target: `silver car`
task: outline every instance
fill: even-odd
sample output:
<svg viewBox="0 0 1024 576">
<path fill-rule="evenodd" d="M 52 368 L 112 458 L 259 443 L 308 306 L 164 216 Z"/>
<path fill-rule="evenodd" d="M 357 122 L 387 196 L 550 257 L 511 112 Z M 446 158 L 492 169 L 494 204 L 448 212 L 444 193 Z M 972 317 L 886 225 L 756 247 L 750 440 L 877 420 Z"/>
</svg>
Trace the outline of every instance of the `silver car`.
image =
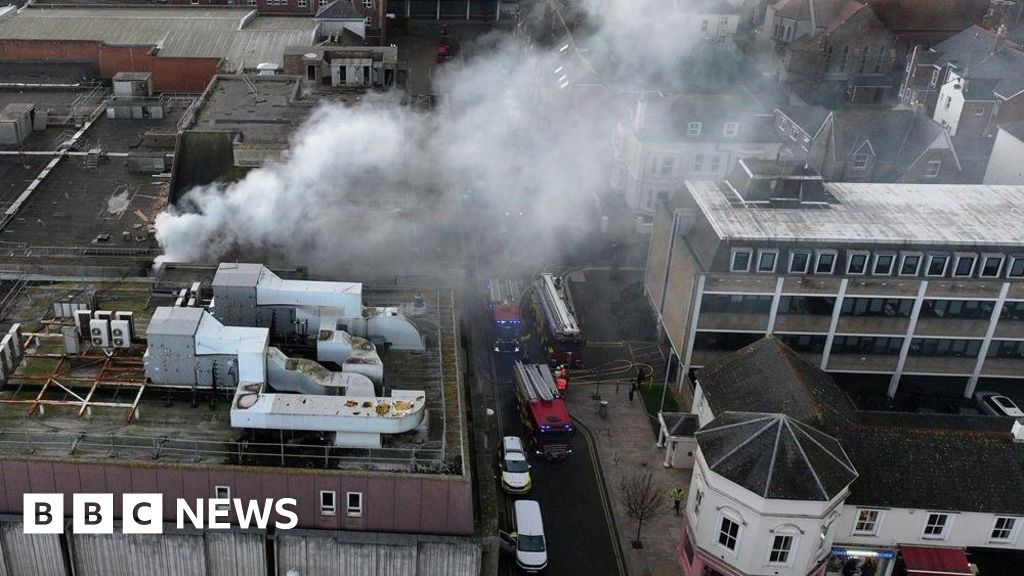
<svg viewBox="0 0 1024 576">
<path fill-rule="evenodd" d="M 978 391 L 974 397 L 978 406 L 984 413 L 997 416 L 1024 417 L 1024 412 L 1009 398 L 996 392 L 988 391 Z"/>
</svg>

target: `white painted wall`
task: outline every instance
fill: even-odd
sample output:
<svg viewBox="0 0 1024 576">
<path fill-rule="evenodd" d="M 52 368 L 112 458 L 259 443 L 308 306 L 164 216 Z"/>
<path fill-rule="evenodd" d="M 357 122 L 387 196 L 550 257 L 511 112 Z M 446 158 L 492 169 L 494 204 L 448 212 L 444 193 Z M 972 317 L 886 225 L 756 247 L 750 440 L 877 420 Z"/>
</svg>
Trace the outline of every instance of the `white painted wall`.
<svg viewBox="0 0 1024 576">
<path fill-rule="evenodd" d="M 945 127 L 950 135 L 955 135 L 964 104 L 964 98 L 961 90 L 954 87 L 958 85 L 963 85 L 961 78 L 951 71 L 946 83 L 941 88 L 933 119 L 941 125 Z"/>
<path fill-rule="evenodd" d="M 823 502 L 763 499 L 708 469 L 702 454 L 699 450 L 686 505 L 688 518 L 696 545 L 742 572 L 750 574 L 770 573 L 779 576 L 804 576 L 826 556 L 830 554 L 840 507 L 847 494 L 843 492 L 830 502 Z M 795 540 L 787 566 L 769 564 L 769 555 L 775 534 L 792 535 Z M 718 544 L 722 515 L 738 520 L 741 524 L 735 553 Z M 694 512 L 698 492 L 702 493 L 699 514 Z M 822 540 L 822 530 L 826 524 L 830 526 Z"/>
<path fill-rule="evenodd" d="M 996 185 L 1015 185 L 1024 184 L 1024 165 L 1021 161 L 1024 157 L 1024 142 L 1017 139 L 1001 128 L 999 128 L 983 180 L 983 184 Z"/>
<path fill-rule="evenodd" d="M 990 539 L 997 515 L 976 513 L 950 513 L 950 523 L 946 530 L 946 537 L 941 539 L 923 538 L 924 527 L 930 513 L 945 511 L 902 509 L 881 509 L 876 536 L 853 535 L 853 531 L 860 508 L 850 505 L 842 507 L 842 514 L 837 529 L 836 541 L 845 545 L 854 545 L 888 547 L 895 547 L 901 544 L 912 544 L 938 546 L 963 547 L 972 546 L 1024 550 L 1024 544 L 1020 535 L 1021 528 L 1024 527 L 1024 517 L 1016 517 L 1015 531 L 1010 542 L 999 542 Z"/>
</svg>

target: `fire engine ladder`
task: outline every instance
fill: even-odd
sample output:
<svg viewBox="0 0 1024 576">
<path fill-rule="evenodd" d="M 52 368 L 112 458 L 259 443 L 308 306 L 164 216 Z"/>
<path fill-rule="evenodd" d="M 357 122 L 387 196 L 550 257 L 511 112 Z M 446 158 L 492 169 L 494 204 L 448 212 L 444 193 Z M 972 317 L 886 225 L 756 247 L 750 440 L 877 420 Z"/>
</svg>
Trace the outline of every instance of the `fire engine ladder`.
<svg viewBox="0 0 1024 576">
<path fill-rule="evenodd" d="M 507 278 L 493 278 L 488 281 L 489 296 L 492 303 L 507 303 L 514 304 L 518 303 L 519 297 L 521 292 L 518 280 Z"/>
<path fill-rule="evenodd" d="M 525 364 L 520 361 L 515 362 L 515 377 L 525 396 L 530 400 L 538 400 L 549 401 L 558 397 L 559 395 L 551 373 L 546 365 L 540 364 Z"/>
<path fill-rule="evenodd" d="M 564 281 L 561 287 L 555 285 L 554 276 L 549 273 L 543 273 L 540 278 L 540 296 L 541 302 L 547 316 L 551 318 L 558 333 L 567 336 L 574 336 L 579 334 L 580 330 L 575 318 L 569 309 L 563 295 Z"/>
</svg>

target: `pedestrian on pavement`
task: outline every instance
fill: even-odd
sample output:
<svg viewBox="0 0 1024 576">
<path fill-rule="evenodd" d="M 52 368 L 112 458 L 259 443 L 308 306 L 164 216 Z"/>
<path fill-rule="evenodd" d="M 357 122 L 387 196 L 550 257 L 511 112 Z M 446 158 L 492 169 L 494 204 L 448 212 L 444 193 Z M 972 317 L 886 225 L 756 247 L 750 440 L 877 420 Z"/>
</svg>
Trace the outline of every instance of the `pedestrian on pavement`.
<svg viewBox="0 0 1024 576">
<path fill-rule="evenodd" d="M 645 377 L 644 370 L 642 366 L 638 366 L 637 370 L 636 383 L 636 387 L 639 389 L 642 385 L 644 381 Z"/>
<path fill-rule="evenodd" d="M 628 397 L 630 402 L 632 402 L 634 397 L 635 393 L 638 389 L 636 382 L 632 383 L 628 392 Z"/>
<path fill-rule="evenodd" d="M 673 499 L 674 503 L 674 509 L 675 515 L 679 515 L 681 503 L 685 497 L 685 493 L 681 487 L 677 487 L 672 490 L 670 494 Z"/>
</svg>

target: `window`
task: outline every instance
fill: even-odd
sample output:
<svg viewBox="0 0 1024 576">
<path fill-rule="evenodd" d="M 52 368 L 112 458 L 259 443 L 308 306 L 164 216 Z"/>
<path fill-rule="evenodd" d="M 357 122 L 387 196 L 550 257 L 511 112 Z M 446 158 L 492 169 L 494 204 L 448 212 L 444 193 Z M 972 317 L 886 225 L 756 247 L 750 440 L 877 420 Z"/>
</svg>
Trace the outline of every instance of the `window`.
<svg viewBox="0 0 1024 576">
<path fill-rule="evenodd" d="M 790 252 L 790 258 L 789 273 L 805 273 L 808 271 L 810 260 L 810 252 Z"/>
<path fill-rule="evenodd" d="M 825 50 L 825 55 L 824 68 L 827 73 L 831 64 L 832 59 L 833 55 L 833 45 L 828 45 Z"/>
<path fill-rule="evenodd" d="M 319 6 L 326 6 L 330 1 L 331 0 L 319 0 Z"/>
<path fill-rule="evenodd" d="M 849 45 L 843 46 L 842 54 L 839 67 L 839 72 L 846 72 L 848 64 L 850 49 Z"/>
<path fill-rule="evenodd" d="M 868 535 L 873 536 L 877 534 L 879 516 L 881 511 L 875 510 L 859 510 L 858 515 L 853 532 L 856 535 Z"/>
<path fill-rule="evenodd" d="M 703 154 L 696 154 L 694 157 L 694 163 L 693 172 L 700 173 L 703 169 Z"/>
<path fill-rule="evenodd" d="M 197 5 L 199 4 L 199 0 L 190 0 L 190 3 L 193 5 Z"/>
<path fill-rule="evenodd" d="M 300 7 L 306 7 L 308 4 L 307 0 L 297 0 L 297 5 Z"/>
<path fill-rule="evenodd" d="M 745 272 L 749 271 L 751 262 L 752 252 L 751 250 L 743 249 L 739 250 L 733 249 L 730 271 L 734 272 Z"/>
<path fill-rule="evenodd" d="M 687 136 L 695 137 L 700 135 L 702 130 L 702 122 L 688 122 L 687 127 Z"/>
<path fill-rule="evenodd" d="M 870 47 L 865 47 L 861 49 L 861 52 L 858 67 L 858 73 L 862 75 L 865 71 L 866 66 Z"/>
<path fill-rule="evenodd" d="M 367 28 L 368 27 L 372 26 L 372 18 L 368 17 L 364 18 L 364 24 Z"/>
<path fill-rule="evenodd" d="M 836 257 L 836 251 L 818 251 L 815 266 L 815 274 L 832 274 L 834 270 Z"/>
<path fill-rule="evenodd" d="M 660 167 L 659 171 L 661 175 L 670 175 L 674 172 L 675 164 L 675 157 L 669 156 L 661 158 Z"/>
<path fill-rule="evenodd" d="M 928 263 L 926 269 L 926 276 L 933 277 L 940 277 L 944 276 L 949 257 L 941 255 L 928 255 Z"/>
<path fill-rule="evenodd" d="M 1024 257 L 1012 257 L 1007 276 L 1010 278 L 1024 278 Z"/>
<path fill-rule="evenodd" d="M 1016 524 L 1016 518 L 1004 517 L 997 517 L 990 538 L 992 541 L 1009 542 L 1013 540 Z"/>
<path fill-rule="evenodd" d="M 214 493 L 214 497 L 217 499 L 230 499 L 230 486 L 217 485 L 219 486 L 215 486 Z"/>
<path fill-rule="evenodd" d="M 887 356 L 895 356 L 900 354 L 904 339 L 897 337 L 851 336 L 838 335 L 833 338 L 831 353 L 838 355 L 845 354 L 852 354 L 860 356 L 870 355 Z"/>
<path fill-rule="evenodd" d="M 788 565 L 794 540 L 794 536 L 790 535 L 775 535 L 773 541 L 768 562 L 771 565 Z"/>
<path fill-rule="evenodd" d="M 868 160 L 868 154 L 859 153 L 855 155 L 853 165 L 853 170 L 865 170 L 867 166 Z"/>
<path fill-rule="evenodd" d="M 727 26 L 729 21 L 729 17 L 724 15 L 719 17 L 719 26 Z"/>
<path fill-rule="evenodd" d="M 251 6 L 256 6 L 257 4 L 256 0 L 248 0 L 248 5 Z"/>
<path fill-rule="evenodd" d="M 945 108 L 949 108 L 951 104 L 951 96 L 947 95 L 945 98 L 944 102 L 944 106 Z"/>
<path fill-rule="evenodd" d="M 701 22 L 701 29 L 700 27 L 701 32 L 707 32 L 708 30 L 709 24 L 709 20 L 704 18 Z"/>
<path fill-rule="evenodd" d="M 919 254 L 903 254 L 899 270 L 899 276 L 916 276 L 919 271 L 922 256 Z"/>
<path fill-rule="evenodd" d="M 336 493 L 333 491 L 319 491 L 320 503 L 320 514 L 326 516 L 334 516 L 336 512 Z"/>
<path fill-rule="evenodd" d="M 876 73 L 880 73 L 883 66 L 886 53 L 886 46 L 882 44 L 879 48 L 877 59 L 874 71 Z"/>
<path fill-rule="evenodd" d="M 848 252 L 847 274 L 856 275 L 860 275 L 865 274 L 867 266 L 868 257 L 868 253 L 864 252 L 854 252 Z"/>
<path fill-rule="evenodd" d="M 873 274 L 878 275 L 887 276 L 891 275 L 895 259 L 895 255 L 889 254 L 877 254 L 874 259 Z"/>
<path fill-rule="evenodd" d="M 999 255 L 982 255 L 982 268 L 979 275 L 983 278 L 998 278 L 1001 273 L 1004 260 L 1003 256 Z"/>
<path fill-rule="evenodd" d="M 994 309 L 995 301 L 973 300 L 929 299 L 923 301 L 920 313 L 924 317 L 958 319 L 990 319 Z"/>
<path fill-rule="evenodd" d="M 928 515 L 924 530 L 922 537 L 926 539 L 944 539 L 949 520 L 949 514 L 944 514 L 933 513 Z"/>
<path fill-rule="evenodd" d="M 977 258 L 975 255 L 957 255 L 956 264 L 954 268 L 953 277 L 968 278 L 972 276 Z"/>
<path fill-rule="evenodd" d="M 777 21 L 774 26 L 773 37 L 774 38 L 779 38 L 780 36 L 780 25 Z"/>
<path fill-rule="evenodd" d="M 694 516 L 699 516 L 700 510 L 701 505 L 703 497 L 703 491 L 698 489 L 695 495 L 693 509 Z"/>
<path fill-rule="evenodd" d="M 938 83 L 939 71 L 937 68 L 935 71 L 934 69 L 930 82 L 930 87 L 934 88 L 937 84 Z"/>
<path fill-rule="evenodd" d="M 936 338 L 913 338 L 908 353 L 912 356 L 935 357 L 974 358 L 978 357 L 981 345 L 981 340 L 975 340 Z"/>
<path fill-rule="evenodd" d="M 738 131 L 738 122 L 727 122 L 724 124 L 723 135 L 725 137 L 733 137 L 737 135 Z"/>
<path fill-rule="evenodd" d="M 349 492 L 346 494 L 347 502 L 347 515 L 350 517 L 362 517 L 362 492 Z"/>
<path fill-rule="evenodd" d="M 937 160 L 928 161 L 924 174 L 924 178 L 937 178 L 940 172 L 942 163 Z"/>
<path fill-rule="evenodd" d="M 974 115 L 978 116 L 982 116 L 986 113 L 986 108 L 983 106 L 977 106 L 974 111 Z"/>
<path fill-rule="evenodd" d="M 841 308 L 843 315 L 850 316 L 874 316 L 897 317 L 910 317 L 915 299 L 909 298 L 889 298 L 849 297 L 844 299 Z"/>
<path fill-rule="evenodd" d="M 716 173 L 720 170 L 721 164 L 721 160 L 720 155 L 716 153 L 711 156 L 710 170 L 712 173 Z"/>
<path fill-rule="evenodd" d="M 763 273 L 773 273 L 775 270 L 778 251 L 776 250 L 760 250 L 759 253 L 757 271 Z"/>
<path fill-rule="evenodd" d="M 739 524 L 731 519 L 723 516 L 721 520 L 720 529 L 718 540 L 718 544 L 731 551 L 735 551 L 738 539 L 739 531 Z"/>
</svg>

